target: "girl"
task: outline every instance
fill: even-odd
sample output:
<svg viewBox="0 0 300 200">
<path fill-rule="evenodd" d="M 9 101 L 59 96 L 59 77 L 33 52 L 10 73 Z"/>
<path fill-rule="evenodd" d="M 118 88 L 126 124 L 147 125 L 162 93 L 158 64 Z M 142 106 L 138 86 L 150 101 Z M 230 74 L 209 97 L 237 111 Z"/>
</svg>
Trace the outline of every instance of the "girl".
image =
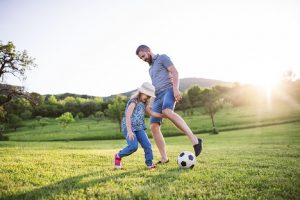
<svg viewBox="0 0 300 200">
<path fill-rule="evenodd" d="M 151 169 L 155 168 L 155 165 L 153 163 L 153 156 L 152 147 L 147 135 L 145 131 L 146 129 L 144 118 L 145 112 L 150 115 L 156 117 L 163 117 L 163 114 L 153 112 L 150 107 L 149 101 L 151 97 L 154 98 L 155 96 L 155 90 L 153 85 L 145 81 L 142 86 L 138 88 L 137 92 L 133 95 L 127 103 L 125 111 L 125 115 L 122 121 L 122 130 L 125 137 L 128 145 L 117 153 L 114 158 L 115 162 L 115 169 L 122 169 L 121 159 L 126 156 L 128 156 L 135 152 L 138 148 L 138 143 L 140 143 L 145 153 L 145 162 L 148 168 Z"/>
</svg>

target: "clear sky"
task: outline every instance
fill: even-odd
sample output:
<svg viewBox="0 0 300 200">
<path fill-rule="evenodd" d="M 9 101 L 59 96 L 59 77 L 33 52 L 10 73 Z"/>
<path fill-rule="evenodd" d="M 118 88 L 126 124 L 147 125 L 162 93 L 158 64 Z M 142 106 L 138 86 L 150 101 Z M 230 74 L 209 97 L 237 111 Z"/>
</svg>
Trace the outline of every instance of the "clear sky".
<svg viewBox="0 0 300 200">
<path fill-rule="evenodd" d="M 27 73 L 28 78 L 24 83 L 12 78 L 7 79 L 7 83 L 14 84 L 23 84 L 31 92 L 37 92 L 43 94 L 58 94 L 67 92 L 100 96 L 107 96 L 128 91 L 137 88 L 143 81 L 150 81 L 148 70 L 149 66 L 135 55 L 135 51 L 138 45 L 146 44 L 156 53 L 169 55 L 179 72 L 180 78 L 192 77 L 207 78 L 245 83 L 267 84 L 276 81 L 285 70 L 292 69 L 300 76 L 300 0 L 143 0 L 0 0 L 0 40 L 4 43 L 11 41 L 15 44 L 18 50 L 27 50 L 32 57 L 36 58 L 37 68 Z"/>
</svg>

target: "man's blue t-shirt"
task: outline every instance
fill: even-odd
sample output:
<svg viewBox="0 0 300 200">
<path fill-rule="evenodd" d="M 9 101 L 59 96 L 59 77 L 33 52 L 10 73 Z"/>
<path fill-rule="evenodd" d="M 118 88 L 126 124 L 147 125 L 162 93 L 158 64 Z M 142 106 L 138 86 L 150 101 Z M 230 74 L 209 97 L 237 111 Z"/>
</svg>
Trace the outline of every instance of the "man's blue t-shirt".
<svg viewBox="0 0 300 200">
<path fill-rule="evenodd" d="M 153 57 L 153 61 L 151 65 L 150 66 L 149 72 L 152 82 L 155 88 L 155 93 L 156 95 L 168 88 L 172 87 L 173 86 L 169 76 L 168 67 L 173 66 L 173 64 L 169 57 L 166 55 L 164 54 L 160 55 L 158 54 Z"/>
</svg>

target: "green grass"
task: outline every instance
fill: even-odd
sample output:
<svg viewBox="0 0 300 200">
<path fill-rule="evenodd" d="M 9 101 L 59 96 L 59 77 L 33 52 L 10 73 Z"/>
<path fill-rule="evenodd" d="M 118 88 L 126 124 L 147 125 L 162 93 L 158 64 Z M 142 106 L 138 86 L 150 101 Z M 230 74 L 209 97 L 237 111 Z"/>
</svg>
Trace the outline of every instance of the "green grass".
<svg viewBox="0 0 300 200">
<path fill-rule="evenodd" d="M 85 140 L 116 139 L 114 138 L 123 139 L 123 135 L 119 131 L 118 123 L 107 120 L 98 123 L 95 121 L 86 119 L 75 122 L 65 129 L 60 126 L 54 119 L 50 119 L 49 125 L 42 127 L 36 125 L 37 122 L 33 120 L 25 122 L 26 126 L 17 130 L 17 132 L 9 132 L 7 135 L 11 141 L 52 141 Z M 215 119 L 217 127 L 220 131 L 227 130 L 232 130 L 253 127 L 263 126 L 284 123 L 296 121 L 300 121 L 300 107 L 293 107 L 289 105 L 275 105 L 269 109 L 266 107 L 257 107 L 253 106 L 232 108 L 228 107 L 221 110 L 216 114 L 216 119 Z M 204 115 L 202 110 L 199 108 L 194 110 L 194 116 L 185 116 L 180 112 L 179 112 L 183 117 L 192 130 L 196 133 L 206 133 L 210 131 L 212 127 L 211 119 L 206 115 Z M 173 125 L 170 121 L 164 120 L 162 128 L 165 137 L 169 136 L 182 135 Z M 146 123 L 149 128 L 149 119 L 146 117 Z M 149 138 L 151 136 L 150 131 L 148 131 Z"/>
<path fill-rule="evenodd" d="M 193 170 L 179 170 L 176 163 L 177 155 L 183 150 L 192 151 L 192 147 L 185 136 L 165 138 L 171 162 L 166 165 L 160 166 L 154 170 L 147 170 L 144 164 L 143 153 L 141 148 L 134 154 L 123 159 L 124 170 L 113 170 L 113 164 L 112 160 L 113 154 L 125 145 L 125 140 L 80 141 L 58 142 L 18 142 L 12 141 L 0 142 L 0 199 L 300 199 L 300 122 L 241 130 L 224 132 L 218 135 L 200 134 L 205 141 L 204 151 L 198 159 L 198 163 Z M 157 149 L 152 141 L 156 162 L 159 158 Z"/>
</svg>

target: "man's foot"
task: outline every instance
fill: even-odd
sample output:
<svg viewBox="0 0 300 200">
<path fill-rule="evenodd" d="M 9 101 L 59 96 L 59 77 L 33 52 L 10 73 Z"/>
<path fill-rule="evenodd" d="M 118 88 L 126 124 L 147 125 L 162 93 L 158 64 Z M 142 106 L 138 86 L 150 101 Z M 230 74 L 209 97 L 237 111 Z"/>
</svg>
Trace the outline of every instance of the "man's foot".
<svg viewBox="0 0 300 200">
<path fill-rule="evenodd" d="M 154 165 L 150 165 L 152 166 L 147 166 L 148 169 L 155 169 L 157 167 Z"/>
<path fill-rule="evenodd" d="M 198 144 L 197 144 L 193 146 L 195 152 L 196 158 L 199 154 L 200 156 L 200 154 L 202 150 L 202 139 L 198 138 Z"/>
<path fill-rule="evenodd" d="M 159 164 L 157 165 L 161 164 L 165 164 L 169 162 L 169 159 L 165 160 L 167 161 L 159 161 L 155 164 Z"/>
<path fill-rule="evenodd" d="M 117 169 L 122 169 L 121 158 L 118 154 L 115 154 L 114 161 L 114 168 Z"/>
</svg>

